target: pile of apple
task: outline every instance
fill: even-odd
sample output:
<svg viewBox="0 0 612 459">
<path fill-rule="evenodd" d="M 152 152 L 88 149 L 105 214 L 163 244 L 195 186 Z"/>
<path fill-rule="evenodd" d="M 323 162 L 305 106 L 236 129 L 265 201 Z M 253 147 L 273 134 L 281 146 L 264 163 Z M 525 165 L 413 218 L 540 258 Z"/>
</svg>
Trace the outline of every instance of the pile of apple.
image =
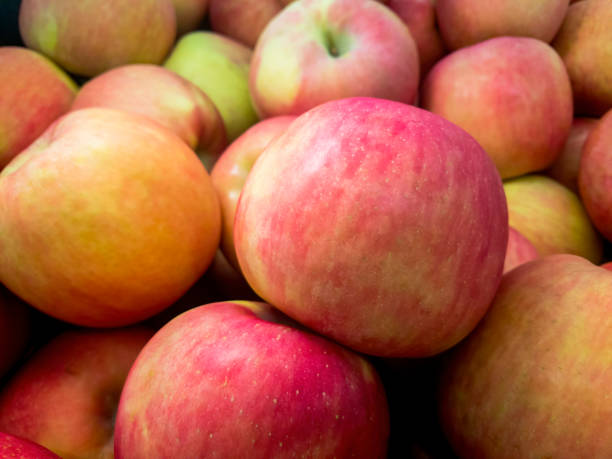
<svg viewBox="0 0 612 459">
<path fill-rule="evenodd" d="M 612 44 L 612 0 L 9 0 L 0 4 L 0 257 L 0 458 L 291 458 L 612 458 Z"/>
</svg>

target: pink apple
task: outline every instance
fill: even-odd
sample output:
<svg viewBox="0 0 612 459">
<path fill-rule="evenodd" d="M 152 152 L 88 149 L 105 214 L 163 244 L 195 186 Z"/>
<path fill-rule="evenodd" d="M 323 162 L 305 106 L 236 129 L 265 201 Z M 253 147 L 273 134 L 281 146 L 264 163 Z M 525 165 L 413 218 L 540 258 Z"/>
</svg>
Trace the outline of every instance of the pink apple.
<svg viewBox="0 0 612 459">
<path fill-rule="evenodd" d="M 513 459 L 521 457 L 556 458 L 608 458 L 612 449 L 612 398 L 609 393 L 612 382 L 612 273 L 593 265 L 583 258 L 571 255 L 552 255 L 523 265 L 505 275 L 490 310 L 476 330 L 449 355 L 443 375 L 440 392 L 440 418 L 449 439 L 459 457 Z"/>
<path fill-rule="evenodd" d="M 551 167 L 546 170 L 546 174 L 558 181 L 576 193 L 578 192 L 578 175 L 581 153 L 582 149 L 587 137 L 591 131 L 597 124 L 598 120 L 594 118 L 576 117 L 573 121 L 569 135 L 561 152 Z"/>
<path fill-rule="evenodd" d="M 61 459 L 61 458 L 49 450 L 31 441 L 2 432 L 0 432 L 0 458 L 7 459 L 13 458 L 26 459 Z"/>
<path fill-rule="evenodd" d="M 239 269 L 234 246 L 233 237 L 234 219 L 238 200 L 248 174 L 256 160 L 269 143 L 283 133 L 295 118 L 294 116 L 279 116 L 260 121 L 246 131 L 225 150 L 211 172 L 211 178 L 219 197 L 222 215 L 222 225 L 221 247 L 226 258 L 235 269 Z"/>
<path fill-rule="evenodd" d="M 19 47 L 0 47 L 0 87 L 4 88 L 0 100 L 0 170 L 4 167 L 10 160 L 33 141 L 56 119 L 68 111 L 77 91 L 76 85 L 66 73 L 49 60 L 37 52 Z"/>
<path fill-rule="evenodd" d="M 177 136 L 159 124 L 143 116 L 106 108 L 90 108 L 71 112 L 58 120 L 34 143 L 11 162 L 0 174 L 0 218 L 3 222 L 0 234 L 0 281 L 31 305 L 56 318 L 86 326 L 118 326 L 136 322 L 159 312 L 177 299 L 200 277 L 212 260 L 220 238 L 220 211 L 217 197 L 207 172 L 192 150 Z"/>
<path fill-rule="evenodd" d="M 575 103 L 575 110 L 578 115 L 599 117 L 612 108 L 612 26 L 612 3 L 608 0 L 583 0 L 571 5 L 568 11 L 561 28 L 553 43 L 554 48 L 561 56 L 570 76 Z"/>
<path fill-rule="evenodd" d="M 520 177 L 503 182 L 508 206 L 509 224 L 525 236 L 535 247 L 540 255 L 546 255 L 560 253 L 567 253 L 581 256 L 595 263 L 600 263 L 602 256 L 602 242 L 591 221 L 578 195 L 553 179 L 544 175 L 538 175 L 534 174 Z"/>
<path fill-rule="evenodd" d="M 420 71 L 421 77 L 424 77 L 429 70 L 434 64 L 438 60 L 445 54 L 445 48 L 437 24 L 435 8 L 436 0 L 386 0 L 385 4 L 401 18 L 404 23 L 408 26 L 417 46 L 420 64 Z"/>
<path fill-rule="evenodd" d="M 252 48 L 254 47 L 258 39 L 268 22 L 274 17 L 288 4 L 294 0 L 210 0 L 209 14 L 209 18 L 211 29 L 219 33 L 232 38 Z"/>
<path fill-rule="evenodd" d="M 120 399 L 115 428 L 115 457 L 132 459 L 158 457 L 241 457 L 258 458 L 281 457 L 351 457 L 373 459 L 385 457 L 389 428 L 388 411 L 384 389 L 373 367 L 363 357 L 319 336 L 295 327 L 286 317 L 265 303 L 239 302 L 225 302 L 206 305 L 190 310 L 169 322 L 147 343 L 130 371 Z"/>
<path fill-rule="evenodd" d="M 505 36 L 520 36 L 536 38 L 545 42 L 550 42 L 558 31 L 568 9 L 569 0 L 498 0 L 494 2 L 487 0 L 436 0 L 436 12 L 441 34 L 447 47 L 453 50 L 478 43 L 494 37 Z"/>
<path fill-rule="evenodd" d="M 494 161 L 502 177 L 509 178 L 544 169 L 550 166 L 560 153 L 569 134 L 573 117 L 571 86 L 563 62 L 551 47 L 543 42 L 532 38 L 509 37 L 491 39 L 456 51 L 441 59 L 432 69 L 423 83 L 421 104 L 423 108 L 438 114 L 468 131 L 484 148 Z"/>
<path fill-rule="evenodd" d="M 247 281 L 259 296 L 303 324 L 360 352 L 384 356 L 422 357 L 446 350 L 467 335 L 485 313 L 501 276 L 507 242 L 507 210 L 500 177 L 484 150 L 462 129 L 431 113 L 403 103 L 371 98 L 350 98 L 323 104 L 296 119 L 282 135 L 265 149 L 249 174 L 238 203 L 234 225 L 234 242 L 240 266 Z"/>
<path fill-rule="evenodd" d="M 32 326 L 32 318 L 29 306 L 21 301 L 11 293 L 4 287 L 0 284 L 0 379 L 14 366 L 25 350 L 30 338 Z"/>
<path fill-rule="evenodd" d="M 80 90 L 72 106 L 73 110 L 90 107 L 103 107 L 114 108 L 147 116 L 173 131 L 197 152 L 205 165 L 211 165 L 225 148 L 227 142 L 223 121 L 213 102 L 195 85 L 173 72 L 161 66 L 146 64 L 132 64 L 112 69 L 88 81 Z"/>
<path fill-rule="evenodd" d="M 252 50 L 239 42 L 217 33 L 206 31 L 195 31 L 184 36 L 179 39 L 164 64 L 165 67 L 175 72 L 193 83 L 198 87 L 210 98 L 217 108 L 223 119 L 228 140 L 231 142 L 258 120 L 251 99 L 248 86 L 248 79 Z"/>
<path fill-rule="evenodd" d="M 123 384 L 130 368 L 142 348 L 154 333 L 142 327 L 103 331 L 81 330 L 67 331 L 52 340 L 29 359 L 0 391 L 0 430 L 31 440 L 66 458 L 87 457 L 112 458 L 114 418 Z"/>
<path fill-rule="evenodd" d="M 196 29 L 203 20 L 210 2 L 209 0 L 172 0 L 176 13 L 177 36 L 183 35 Z"/>
<path fill-rule="evenodd" d="M 583 148 L 579 169 L 578 179 L 579 191 L 587 212 L 594 224 L 607 240 L 612 241 L 612 116 L 612 109 L 602 117 L 595 128 L 590 133 Z"/>
<path fill-rule="evenodd" d="M 398 16 L 382 4 L 368 0 L 305 0 L 292 3 L 272 19 L 260 37 L 255 48 L 248 81 L 256 110 L 262 118 L 283 115 L 298 115 L 326 101 L 354 96 L 371 96 L 411 103 L 415 101 L 419 79 L 419 61 L 417 48 L 410 32 Z"/>
<path fill-rule="evenodd" d="M 19 11 L 19 24 L 21 35 L 27 46 L 48 56 L 66 70 L 79 75 L 93 76 L 114 67 L 132 63 L 161 63 L 175 40 L 176 34 L 176 16 L 172 0 L 140 0 L 136 3 L 123 0 L 90 0 L 84 1 L 64 0 L 23 0 Z"/>
<path fill-rule="evenodd" d="M 538 256 L 538 252 L 534 245 L 523 235 L 519 231 L 512 227 L 509 227 L 507 251 L 503 271 L 505 273 L 513 269 L 522 264 L 537 258 Z"/>
</svg>

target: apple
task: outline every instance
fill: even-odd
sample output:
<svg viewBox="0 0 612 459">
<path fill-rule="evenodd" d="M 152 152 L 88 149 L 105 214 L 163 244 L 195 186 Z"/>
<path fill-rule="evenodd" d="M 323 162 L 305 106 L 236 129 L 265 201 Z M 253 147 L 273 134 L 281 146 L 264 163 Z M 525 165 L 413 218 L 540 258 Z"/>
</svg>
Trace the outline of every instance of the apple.
<svg viewBox="0 0 612 459">
<path fill-rule="evenodd" d="M 176 15 L 177 36 L 181 36 L 196 29 L 203 20 L 210 2 L 209 0 L 172 0 L 175 9 Z"/>
<path fill-rule="evenodd" d="M 604 263 L 600 265 L 603 268 L 612 271 L 612 261 L 611 261 Z"/>
<path fill-rule="evenodd" d="M 238 203 L 234 225 L 234 242 L 241 270 L 254 291 L 263 299 L 306 326 L 360 352 L 387 357 L 426 357 L 450 348 L 470 332 L 484 314 L 497 288 L 502 271 L 507 243 L 507 209 L 500 176 L 484 151 L 468 133 L 433 113 L 402 103 L 374 98 L 350 98 L 324 103 L 297 118 L 280 137 L 267 147 L 251 169 Z"/>
<path fill-rule="evenodd" d="M 584 0 L 571 4 L 560 30 L 552 44 L 561 57 L 568 71 L 572 86 L 575 104 L 575 110 L 577 115 L 599 117 L 612 108 L 612 29 L 610 25 L 612 21 L 612 3 L 607 0 Z"/>
<path fill-rule="evenodd" d="M 260 121 L 248 129 L 225 150 L 211 171 L 211 179 L 219 197 L 222 216 L 221 248 L 226 258 L 235 269 L 239 270 L 239 266 L 235 252 L 233 237 L 234 221 L 237 203 L 248 174 L 256 160 L 269 143 L 283 133 L 296 116 L 279 116 Z"/>
<path fill-rule="evenodd" d="M 253 48 L 266 25 L 274 17 L 288 4 L 295 0 L 210 0 L 209 13 L 210 28 L 214 31 L 239 41 L 249 47 Z"/>
<path fill-rule="evenodd" d="M 532 38 L 514 37 L 502 37 L 491 39 L 456 51 L 444 57 L 435 64 L 423 83 L 421 94 L 421 106 L 462 127 L 478 141 L 492 158 L 503 178 L 515 177 L 547 168 L 552 164 L 560 153 L 570 132 L 573 116 L 572 95 L 570 83 L 562 61 L 552 48 L 544 42 Z"/>
<path fill-rule="evenodd" d="M 385 458 L 389 429 L 388 409 L 384 390 L 376 371 L 366 359 L 324 338 L 299 328 L 272 307 L 264 303 L 235 301 L 209 304 L 185 312 L 161 328 L 142 350 L 129 373 L 120 398 L 115 430 L 115 457 L 132 459 L 158 457 L 334 457 Z"/>
<path fill-rule="evenodd" d="M 399 17 L 384 5 L 370 0 L 304 0 L 290 4 L 269 22 L 256 44 L 250 69 L 249 84 L 254 105 L 261 118 L 284 115 L 298 115 L 326 101 L 354 96 L 370 96 L 410 103 L 415 101 L 419 80 L 419 59 L 416 45 L 409 30 Z"/>
<path fill-rule="evenodd" d="M 452 50 L 471 45 L 499 36 L 514 36 L 531 37 L 546 42 L 551 42 L 561 25 L 568 8 L 569 0 L 498 0 L 494 2 L 487 0 L 436 0 L 435 8 L 441 35 L 447 47 Z"/>
<path fill-rule="evenodd" d="M 449 439 L 459 457 L 517 458 L 521 457 L 578 458 L 607 458 L 612 450 L 612 423 L 607 422 L 612 413 L 610 386 L 612 382 L 612 273 L 593 265 L 582 257 L 564 254 L 547 256 L 518 267 L 505 275 L 490 310 L 475 331 L 450 354 L 444 368 L 439 396 L 440 418 Z"/>
<path fill-rule="evenodd" d="M 207 31 L 197 31 L 186 34 L 179 39 L 165 63 L 165 67 L 177 73 L 199 87 L 214 103 L 223 119 L 228 139 L 231 142 L 258 120 L 252 104 L 248 86 L 248 79 L 252 50 L 244 45 L 223 35 Z"/>
<path fill-rule="evenodd" d="M 151 330 L 141 327 L 113 330 L 89 330 L 79 329 L 66 331 L 49 342 L 28 359 L 0 392 L 0 430 L 33 441 L 66 458 L 87 457 L 112 458 L 114 419 L 121 391 L 129 370 L 140 351 L 153 334 Z"/>
<path fill-rule="evenodd" d="M 420 66 L 420 74 L 422 79 L 429 70 L 445 53 L 445 47 L 438 29 L 435 8 L 436 0 L 387 0 L 385 3 L 393 12 L 397 14 L 408 27 L 415 41 L 418 51 Z"/>
<path fill-rule="evenodd" d="M 31 441 L 2 432 L 0 432 L 0 457 L 7 459 L 11 458 L 30 459 L 61 459 L 61 458 L 49 450 Z"/>
<path fill-rule="evenodd" d="M 0 73 L 0 86 L 3 90 L 0 100 L 0 170 L 4 167 L 10 160 L 33 141 L 54 121 L 68 111 L 77 91 L 77 86 L 67 74 L 48 59 L 37 52 L 20 47 L 7 46 L 0 48 L 0 61 L 2 65 Z"/>
<path fill-rule="evenodd" d="M 32 318 L 29 306 L 21 301 L 0 284 L 0 378 L 4 377 L 10 369 L 12 369 L 24 352 L 31 336 L 32 326 Z"/>
<path fill-rule="evenodd" d="M 91 107 L 105 107 L 123 110 L 147 116 L 167 127 L 184 140 L 198 155 L 205 165 L 211 166 L 226 146 L 226 134 L 222 118 L 212 101 L 195 85 L 173 72 L 163 67 L 150 64 L 131 64 L 112 69 L 88 81 L 80 90 L 72 106 L 72 110 Z"/>
<path fill-rule="evenodd" d="M 99 327 L 119 326 L 137 322 L 162 310 L 181 296 L 204 272 L 212 260 L 220 238 L 220 211 L 217 197 L 208 174 L 192 150 L 177 136 L 159 124 L 143 116 L 106 108 L 88 108 L 71 112 L 57 120 L 40 138 L 5 167 L 0 176 L 0 281 L 29 304 L 52 316 L 74 324 Z"/>
<path fill-rule="evenodd" d="M 561 152 L 555 161 L 545 172 L 549 176 L 553 178 L 573 191 L 578 193 L 578 175 L 581 153 L 583 147 L 587 137 L 594 127 L 597 125 L 598 119 L 585 117 L 576 117 L 573 121 L 571 129 L 565 144 Z"/>
<path fill-rule="evenodd" d="M 23 0 L 20 7 L 19 24 L 21 35 L 27 46 L 46 55 L 70 73 L 91 77 L 117 66 L 133 63 L 146 63 L 159 64 L 165 57 L 176 37 L 176 17 L 172 0 L 140 0 L 136 3 L 119 0 L 90 0 L 86 1 L 62 0 Z"/>
<path fill-rule="evenodd" d="M 566 253 L 578 255 L 588 259 L 594 263 L 600 263 L 602 256 L 602 241 L 588 216 L 584 206 L 577 194 L 550 177 L 535 174 L 520 177 L 503 182 L 508 206 L 509 224 L 525 236 L 535 247 L 541 256 L 558 253 Z"/>
<path fill-rule="evenodd" d="M 612 108 L 600 120 L 597 125 L 588 136 L 583 148 L 579 167 L 578 178 L 579 192 L 587 212 L 595 226 L 608 241 L 612 241 L 612 198 L 611 194 L 612 188 Z"/>
<path fill-rule="evenodd" d="M 538 258 L 538 252 L 534 245 L 523 235 L 519 231 L 512 227 L 509 227 L 507 250 L 503 270 L 504 274 L 522 264 L 532 260 Z"/>
</svg>

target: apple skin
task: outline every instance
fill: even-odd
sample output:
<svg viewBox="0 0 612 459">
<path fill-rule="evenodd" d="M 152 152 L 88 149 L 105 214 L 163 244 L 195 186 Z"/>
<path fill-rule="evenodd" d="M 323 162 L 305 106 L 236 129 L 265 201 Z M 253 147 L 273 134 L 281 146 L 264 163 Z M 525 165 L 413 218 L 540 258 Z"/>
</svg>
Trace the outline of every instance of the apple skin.
<svg viewBox="0 0 612 459">
<path fill-rule="evenodd" d="M 265 303 L 239 301 L 208 304 L 185 312 L 160 329 L 143 349 L 130 371 L 120 399 L 115 428 L 115 457 L 132 459 L 156 457 L 242 457 L 257 458 L 280 457 L 355 457 L 372 459 L 385 457 L 389 430 L 388 408 L 382 383 L 374 369 L 365 358 L 313 333 L 299 329 L 283 315 Z"/>
<path fill-rule="evenodd" d="M 560 58 L 549 45 L 533 38 L 513 37 L 502 37 L 491 39 L 456 51 L 444 57 L 435 64 L 423 83 L 421 94 L 421 107 L 440 115 L 463 128 L 475 138 L 490 155 L 504 179 L 522 175 L 549 167 L 560 153 L 570 132 L 573 116 L 572 94 L 568 75 Z"/>
<path fill-rule="evenodd" d="M 210 2 L 209 0 L 172 0 L 176 13 L 176 18 L 177 36 L 181 36 L 196 29 L 203 20 L 209 6 Z"/>
<path fill-rule="evenodd" d="M 11 290 L 31 305 L 52 316 L 71 323 L 85 326 L 110 327 L 134 323 L 160 311 L 180 297 L 204 272 L 212 260 L 220 239 L 220 211 L 217 197 L 207 172 L 192 150 L 172 132 L 145 117 L 107 108 L 89 108 L 71 112 L 59 119 L 32 145 L 13 160 L 0 174 L 0 214 L 3 224 L 0 230 L 0 280 Z"/>
<path fill-rule="evenodd" d="M 434 114 L 406 104 L 374 98 L 350 98 L 326 103 L 297 118 L 288 129 L 265 149 L 250 172 L 238 203 L 234 225 L 234 243 L 242 272 L 254 291 L 263 299 L 310 328 L 360 352 L 387 357 L 427 357 L 451 347 L 471 331 L 488 307 L 501 276 L 507 242 L 507 208 L 500 177 L 490 159 L 476 141 L 461 129 Z"/>
<path fill-rule="evenodd" d="M 177 73 L 199 87 L 214 103 L 223 119 L 229 143 L 234 140 L 254 123 L 259 121 L 252 104 L 248 86 L 248 79 L 252 50 L 244 45 L 236 41 L 217 33 L 205 31 L 195 31 L 185 35 L 178 40 L 164 64 L 165 67 Z"/>
<path fill-rule="evenodd" d="M 28 344 L 31 335 L 32 327 L 32 321 L 31 308 L 16 297 L 9 291 L 4 286 L 0 285 L 0 380 L 15 364 L 24 352 Z"/>
<path fill-rule="evenodd" d="M 612 450 L 612 424 L 607 421 L 612 414 L 612 399 L 609 395 L 612 382 L 612 274 L 577 256 L 564 254 L 547 256 L 523 265 L 504 275 L 496 297 L 488 313 L 473 333 L 449 354 L 441 380 L 439 403 L 440 418 L 451 444 L 460 457 L 479 458 L 489 457 L 514 459 L 519 457 L 590 458 L 607 458 Z"/>
<path fill-rule="evenodd" d="M 132 63 L 146 63 L 157 64 L 161 63 L 174 42 L 176 35 L 176 20 L 174 7 L 171 0 L 141 0 L 136 4 L 122 0 L 89 0 L 85 2 L 75 2 L 71 0 L 23 0 L 20 8 L 19 21 L 20 32 L 26 45 L 50 58 L 66 70 L 74 74 L 91 77 L 111 68 Z"/>
<path fill-rule="evenodd" d="M 225 148 L 227 144 L 225 129 L 222 118 L 212 101 L 195 85 L 173 72 L 163 67 L 149 64 L 131 64 L 112 69 L 90 80 L 83 85 L 72 105 L 71 110 L 92 107 L 102 107 L 113 108 L 147 116 L 171 130 L 186 142 L 198 155 L 204 164 L 210 167 Z"/>
<path fill-rule="evenodd" d="M 438 29 L 435 8 L 436 0 L 389 0 L 384 2 L 392 11 L 396 13 L 409 28 L 417 46 L 420 64 L 420 70 L 421 78 L 424 78 L 429 70 L 445 53 L 445 47 Z"/>
<path fill-rule="evenodd" d="M 129 370 L 141 349 L 153 335 L 153 331 L 143 327 L 136 327 L 112 330 L 97 330 L 77 329 L 64 332 L 45 345 L 29 358 L 0 392 L 0 430 L 28 439 L 49 449 L 64 458 L 91 457 L 112 458 L 114 419 L 121 391 Z"/>
<path fill-rule="evenodd" d="M 239 41 L 249 47 L 253 49 L 258 39 L 268 22 L 280 12 L 285 6 L 294 0 L 210 0 L 209 13 L 209 18 L 211 29 L 219 33 Z"/>
<path fill-rule="evenodd" d="M 571 129 L 563 149 L 553 164 L 544 172 L 549 176 L 553 178 L 573 191 L 578 193 L 578 174 L 582 149 L 589 134 L 598 123 L 598 119 L 585 117 L 578 117 L 573 120 Z"/>
<path fill-rule="evenodd" d="M 531 0 L 500 0 L 493 2 L 486 0 L 436 0 L 435 8 L 441 35 L 448 49 L 453 50 L 478 43 L 494 37 L 505 36 L 519 36 L 536 38 L 547 43 L 551 42 L 561 25 L 568 8 L 569 0 L 539 0 L 535 2 Z"/>
<path fill-rule="evenodd" d="M 509 224 L 525 236 L 536 248 L 539 254 L 543 256 L 557 253 L 565 253 L 578 255 L 598 264 L 602 258 L 603 250 L 601 238 L 595 229 L 578 195 L 552 178 L 542 175 L 535 174 L 520 177 L 503 182 L 508 206 Z"/>
<path fill-rule="evenodd" d="M 610 194 L 612 177 L 612 109 L 599 120 L 596 127 L 592 130 L 583 146 L 578 175 L 579 192 L 587 212 L 594 225 L 608 241 L 612 241 L 612 198 Z"/>
<path fill-rule="evenodd" d="M 512 227 L 509 227 L 508 239 L 508 243 L 503 272 L 504 274 L 522 264 L 532 260 L 538 258 L 538 252 L 534 245 L 523 235 L 519 231 Z"/>
<path fill-rule="evenodd" d="M 607 270 L 612 271 L 612 261 L 611 261 L 604 263 L 601 265 L 599 266 Z"/>
<path fill-rule="evenodd" d="M 382 4 L 367 0 L 304 0 L 292 3 L 271 20 L 261 35 L 254 49 L 249 78 L 249 85 L 256 110 L 261 118 L 285 115 L 298 115 L 326 101 L 355 96 L 366 96 L 384 98 L 411 104 L 415 102 L 419 81 L 419 60 L 417 48 L 410 32 L 398 16 Z"/>
<path fill-rule="evenodd" d="M 31 441 L 2 432 L 0 432 L 0 458 L 7 459 L 13 458 L 26 459 L 61 459 L 61 458 L 49 450 Z"/>
<path fill-rule="evenodd" d="M 248 174 L 256 160 L 270 142 L 282 134 L 296 117 L 292 116 L 279 116 L 260 121 L 248 129 L 225 150 L 211 171 L 211 178 L 219 198 L 222 215 L 222 224 L 221 247 L 226 258 L 235 269 L 240 270 L 235 251 L 233 237 L 234 221 L 237 203 Z"/>
<path fill-rule="evenodd" d="M 607 0 L 583 0 L 571 5 L 566 15 L 563 23 L 553 43 L 555 49 L 561 57 L 566 67 L 572 84 L 575 106 L 575 114 L 582 116 L 599 117 L 612 108 L 612 29 L 610 25 L 612 21 L 612 4 Z"/>
<path fill-rule="evenodd" d="M 0 48 L 0 60 L 2 67 L 0 74 L 0 87 L 11 89 L 3 91 L 0 101 L 0 170 L 16 155 L 33 141 L 54 121 L 68 111 L 77 91 L 77 86 L 68 75 L 51 61 L 39 53 L 25 48 L 5 46 Z"/>
</svg>

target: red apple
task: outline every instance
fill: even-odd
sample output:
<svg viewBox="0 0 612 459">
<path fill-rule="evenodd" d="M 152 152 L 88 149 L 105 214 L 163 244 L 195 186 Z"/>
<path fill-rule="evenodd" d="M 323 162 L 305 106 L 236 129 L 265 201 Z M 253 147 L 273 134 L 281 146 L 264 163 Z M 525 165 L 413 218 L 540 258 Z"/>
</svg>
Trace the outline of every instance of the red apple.
<svg viewBox="0 0 612 459">
<path fill-rule="evenodd" d="M 568 75 L 560 58 L 550 46 L 539 40 L 519 37 L 503 37 L 491 39 L 456 51 L 442 58 L 431 70 L 423 83 L 421 104 L 423 108 L 440 115 L 468 131 L 484 148 L 494 161 L 502 177 L 508 178 L 522 175 L 549 167 L 560 153 L 569 134 L 573 117 L 572 96 Z"/>
<path fill-rule="evenodd" d="M 612 382 L 612 273 L 593 265 L 583 258 L 572 255 L 552 255 L 523 265 L 505 275 L 490 310 L 474 332 L 450 354 L 442 379 L 439 401 L 441 420 L 450 441 L 459 457 L 472 458 L 608 458 L 612 449 L 612 398 L 609 393 Z"/>
<path fill-rule="evenodd" d="M 220 238 L 220 211 L 217 197 L 207 172 L 192 150 L 172 132 L 143 116 L 106 108 L 90 108 L 71 112 L 58 120 L 34 143 L 11 162 L 0 174 L 0 281 L 31 305 L 59 319 L 85 326 L 118 326 L 136 322 L 159 312 L 177 299 L 200 277 L 212 260 Z"/>
<path fill-rule="evenodd" d="M 0 47 L 0 88 L 3 88 L 0 100 L 0 170 L 4 167 L 10 160 L 39 136 L 55 120 L 68 111 L 77 91 L 76 85 L 65 72 L 39 53 L 20 47 Z"/>
<path fill-rule="evenodd" d="M 288 4 L 294 0 L 210 0 L 209 14 L 209 18 L 211 29 L 219 33 L 232 38 L 252 48 L 254 47 L 258 39 L 268 22 L 273 18 Z"/>
<path fill-rule="evenodd" d="M 212 165 L 227 144 L 225 129 L 222 118 L 212 101 L 195 85 L 173 72 L 161 66 L 142 64 L 132 64 L 112 69 L 88 81 L 80 90 L 72 106 L 73 110 L 90 107 L 108 107 L 144 115 L 160 123 L 174 132 L 196 151 L 205 165 Z"/>
<path fill-rule="evenodd" d="M 505 273 L 513 269 L 522 264 L 537 258 L 538 256 L 538 252 L 534 245 L 523 235 L 519 231 L 512 227 L 509 227 L 507 251 L 505 259 L 503 272 Z"/>
<path fill-rule="evenodd" d="M 142 327 L 104 331 L 80 330 L 68 331 L 53 339 L 29 359 L 0 391 L 0 430 L 31 440 L 66 458 L 86 457 L 113 458 L 113 440 L 114 418 L 123 385 L 128 372 L 141 349 L 154 333 Z"/>
<path fill-rule="evenodd" d="M 2 432 L 0 432 L 0 458 L 5 459 L 15 458 L 24 459 L 61 459 L 61 458 L 49 450 L 31 441 Z"/>
<path fill-rule="evenodd" d="M 445 49 L 437 24 L 435 8 L 436 0 L 388 0 L 384 2 L 391 10 L 397 14 L 408 27 L 415 41 L 418 51 L 421 77 L 424 77 L 429 70 L 445 53 Z"/>
<path fill-rule="evenodd" d="M 571 5 L 564 20 L 563 24 L 553 43 L 554 47 L 561 57 L 568 71 L 572 85 L 576 111 L 577 115 L 599 117 L 612 108 L 612 26 L 612 3 L 608 0 L 583 0 Z"/>
<path fill-rule="evenodd" d="M 601 265 L 600 266 L 605 269 L 612 271 L 612 261 L 610 261 L 605 263 L 604 263 Z"/>
<path fill-rule="evenodd" d="M 295 327 L 288 319 L 265 303 L 225 302 L 205 305 L 186 312 L 165 325 L 145 346 L 130 371 L 122 393 L 116 419 L 115 438 L 115 457 L 132 459 L 158 457 L 241 457 L 258 458 L 281 457 L 352 457 L 372 459 L 385 457 L 389 428 L 388 411 L 384 389 L 373 367 L 362 357 L 319 336 Z"/>
<path fill-rule="evenodd" d="M 19 24 L 21 35 L 27 46 L 49 57 L 69 72 L 86 76 L 93 76 L 114 67 L 132 63 L 161 63 L 175 40 L 176 34 L 176 16 L 172 0 L 140 0 L 136 2 L 127 2 L 123 0 L 89 0 L 85 1 L 63 0 L 22 0 L 19 15 Z"/>
<path fill-rule="evenodd" d="M 249 174 L 237 206 L 234 230 L 235 247 L 242 272 L 254 291 L 262 298 L 305 325 L 358 351 L 382 356 L 413 357 L 429 356 L 451 347 L 469 333 L 484 314 L 500 281 L 507 242 L 507 211 L 500 176 L 484 151 L 468 133 L 438 116 L 406 104 L 374 98 L 349 98 L 320 105 L 296 119 L 282 135 L 265 149 Z"/>
<path fill-rule="evenodd" d="M 576 117 L 573 121 L 569 135 L 561 152 L 553 164 L 544 172 L 548 175 L 575 192 L 578 193 L 578 175 L 581 153 L 583 147 L 587 137 L 591 131 L 597 124 L 598 120 L 594 118 Z"/>
<path fill-rule="evenodd" d="M 30 338 L 32 328 L 31 323 L 32 319 L 29 306 L 21 301 L 0 284 L 0 379 L 11 369 L 21 356 L 25 350 Z"/>
<path fill-rule="evenodd" d="M 578 177 L 579 192 L 589 216 L 597 228 L 607 240 L 612 241 L 612 113 L 612 109 L 600 119 L 597 126 L 592 130 L 583 146 Z"/>
<path fill-rule="evenodd" d="M 592 224 L 578 195 L 551 178 L 543 175 L 534 174 L 520 177 L 503 182 L 508 206 L 509 224 L 525 236 L 535 247 L 540 255 L 546 255 L 558 253 L 566 253 L 578 255 L 588 259 L 594 263 L 600 263 L 602 256 L 602 241 Z"/>
<path fill-rule="evenodd" d="M 458 48 L 475 44 L 491 38 L 502 36 L 520 36 L 536 38 L 545 42 L 551 42 L 561 25 L 568 8 L 569 0 L 498 0 L 494 2 L 487 0 L 436 0 L 436 12 L 441 34 L 447 47 L 454 50 Z"/>
<path fill-rule="evenodd" d="M 211 179 L 219 197 L 222 215 L 222 224 L 221 247 L 225 256 L 234 268 L 239 270 L 239 265 L 236 257 L 233 239 L 234 218 L 239 197 L 249 172 L 255 162 L 267 145 L 285 131 L 289 125 L 295 118 L 294 116 L 279 116 L 258 122 L 246 131 L 225 150 L 211 171 Z"/>
<path fill-rule="evenodd" d="M 255 107 L 261 118 L 283 115 L 298 115 L 326 101 L 354 96 L 371 96 L 411 103 L 415 101 L 419 79 L 419 61 L 417 48 L 410 32 L 398 16 L 382 4 L 368 0 L 305 0 L 292 3 L 272 19 L 263 32 L 255 47 L 249 75 L 249 85 Z"/>
</svg>

